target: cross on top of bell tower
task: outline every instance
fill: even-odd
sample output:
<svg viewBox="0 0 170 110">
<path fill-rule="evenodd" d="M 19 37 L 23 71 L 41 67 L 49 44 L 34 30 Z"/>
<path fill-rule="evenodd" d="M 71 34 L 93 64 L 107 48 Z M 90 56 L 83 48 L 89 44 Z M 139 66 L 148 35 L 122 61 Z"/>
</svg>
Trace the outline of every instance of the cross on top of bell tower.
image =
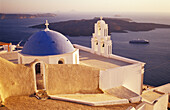
<svg viewBox="0 0 170 110">
<path fill-rule="evenodd" d="M 101 20 L 104 18 L 101 16 L 100 19 Z"/>
</svg>

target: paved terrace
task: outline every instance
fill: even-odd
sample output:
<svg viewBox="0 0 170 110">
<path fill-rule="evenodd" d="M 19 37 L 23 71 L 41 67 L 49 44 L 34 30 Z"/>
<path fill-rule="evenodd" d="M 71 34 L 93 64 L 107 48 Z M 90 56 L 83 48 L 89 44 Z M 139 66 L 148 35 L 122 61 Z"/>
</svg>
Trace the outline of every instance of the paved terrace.
<svg viewBox="0 0 170 110">
<path fill-rule="evenodd" d="M 81 64 L 97 68 L 101 69 L 105 69 L 114 68 L 122 66 L 128 65 L 131 63 L 124 62 L 116 59 L 108 58 L 94 54 L 92 54 L 92 53 L 81 50 L 79 50 L 80 54 L 80 64 Z"/>
</svg>

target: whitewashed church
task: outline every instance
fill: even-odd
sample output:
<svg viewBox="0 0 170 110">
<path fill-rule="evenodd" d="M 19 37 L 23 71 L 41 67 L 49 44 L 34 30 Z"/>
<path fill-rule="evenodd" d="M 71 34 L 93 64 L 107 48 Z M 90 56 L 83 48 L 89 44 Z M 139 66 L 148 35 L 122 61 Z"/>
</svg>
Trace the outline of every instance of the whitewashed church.
<svg viewBox="0 0 170 110">
<path fill-rule="evenodd" d="M 112 43 L 111 36 L 108 35 L 108 26 L 105 22 L 101 17 L 94 26 L 94 32 L 91 39 L 91 48 L 90 48 L 76 44 L 72 44 L 67 37 L 58 32 L 48 29 L 48 22 L 45 23 L 46 29 L 41 31 L 34 34 L 28 39 L 23 48 L 22 51 L 18 52 L 18 64 L 14 64 L 16 65 L 31 71 L 25 71 L 24 75 L 30 76 L 25 78 L 30 81 L 27 85 L 28 90 L 23 93 L 23 91 L 18 93 L 17 89 L 12 89 L 4 88 L 5 93 L 0 90 L 0 94 L 3 100 L 9 96 L 17 94 L 18 95 L 27 94 L 31 94 L 38 91 L 42 90 L 46 91 L 49 97 L 53 99 L 63 100 L 81 103 L 89 105 L 98 106 L 118 104 L 138 103 L 142 101 L 148 102 L 136 108 L 130 110 L 145 110 L 144 108 L 148 103 L 153 109 L 150 110 L 158 110 L 154 108 L 156 106 L 163 107 L 163 110 L 167 107 L 166 103 L 166 99 L 169 95 L 164 94 L 159 97 L 157 97 L 153 100 L 148 99 L 147 94 L 142 96 L 143 89 L 143 85 L 144 67 L 145 63 L 112 54 Z M 17 78 L 13 80 L 17 85 L 8 85 L 17 88 L 22 91 L 23 84 L 19 83 Z M 152 91 L 148 91 L 159 96 L 157 92 Z M 1 87 L 5 86 L 5 82 L 0 82 L 2 86 Z M 7 93 L 11 90 L 14 92 L 11 94 Z M 154 104 L 156 99 L 157 101 L 157 105 Z M 165 101 L 163 103 L 158 98 Z M 87 100 L 89 96 L 90 100 Z"/>
</svg>

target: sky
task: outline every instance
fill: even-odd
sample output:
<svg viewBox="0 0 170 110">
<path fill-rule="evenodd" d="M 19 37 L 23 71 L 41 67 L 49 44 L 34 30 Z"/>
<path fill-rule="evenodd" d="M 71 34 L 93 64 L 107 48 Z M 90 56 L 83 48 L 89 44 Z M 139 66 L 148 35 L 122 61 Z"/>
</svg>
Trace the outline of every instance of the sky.
<svg viewBox="0 0 170 110">
<path fill-rule="evenodd" d="M 151 13 L 149 12 L 160 13 L 170 13 L 170 0 L 0 0 L 0 13 L 45 13 L 64 12 L 142 12 L 147 13 L 145 12 Z"/>
</svg>

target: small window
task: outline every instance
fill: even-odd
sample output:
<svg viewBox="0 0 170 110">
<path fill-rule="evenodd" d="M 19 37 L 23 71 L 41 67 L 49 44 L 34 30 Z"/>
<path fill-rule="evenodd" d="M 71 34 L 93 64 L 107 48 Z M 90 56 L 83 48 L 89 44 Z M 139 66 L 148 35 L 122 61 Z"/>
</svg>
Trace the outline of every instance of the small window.
<svg viewBox="0 0 170 110">
<path fill-rule="evenodd" d="M 64 64 L 64 59 L 62 57 L 58 62 L 58 64 Z"/>
<path fill-rule="evenodd" d="M 63 64 L 63 61 L 59 60 L 58 63 L 59 64 Z"/>
<path fill-rule="evenodd" d="M 35 66 L 36 74 L 40 74 L 41 73 L 40 64 L 41 63 L 37 63 Z"/>
</svg>

